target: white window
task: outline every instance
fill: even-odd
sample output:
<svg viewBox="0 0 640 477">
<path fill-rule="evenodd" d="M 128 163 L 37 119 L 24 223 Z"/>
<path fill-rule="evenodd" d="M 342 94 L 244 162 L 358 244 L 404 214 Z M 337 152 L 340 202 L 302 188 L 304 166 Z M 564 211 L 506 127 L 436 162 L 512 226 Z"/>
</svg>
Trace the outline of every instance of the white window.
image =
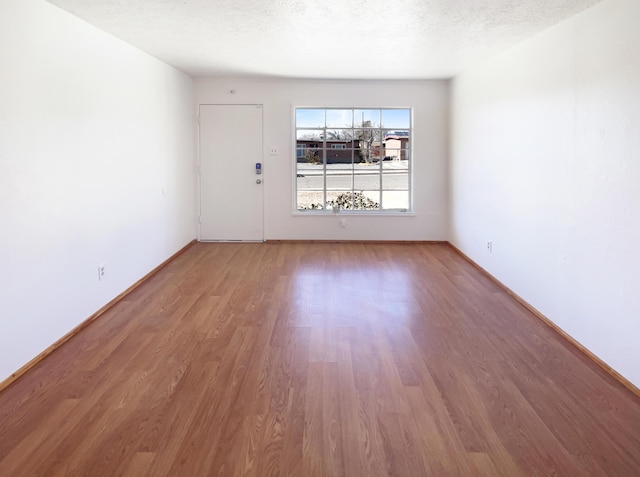
<svg viewBox="0 0 640 477">
<path fill-rule="evenodd" d="M 316 211 L 331 210 L 335 207 L 372 213 L 384 211 L 411 211 L 412 129 L 411 108 L 295 108 L 296 165 L 296 188 L 295 211 Z"/>
</svg>

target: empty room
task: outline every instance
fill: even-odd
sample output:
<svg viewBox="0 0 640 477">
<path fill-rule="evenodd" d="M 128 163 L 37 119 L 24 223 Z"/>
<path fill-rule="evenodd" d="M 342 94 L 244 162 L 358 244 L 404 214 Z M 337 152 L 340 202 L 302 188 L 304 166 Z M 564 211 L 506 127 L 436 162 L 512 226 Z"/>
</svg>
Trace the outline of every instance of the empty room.
<svg viewBox="0 0 640 477">
<path fill-rule="evenodd" d="M 640 1 L 634 0 L 429 0 L 423 1 L 287 0 L 1 0 L 0 5 L 0 476 L 12 476 L 623 476 L 640 476 Z"/>
</svg>

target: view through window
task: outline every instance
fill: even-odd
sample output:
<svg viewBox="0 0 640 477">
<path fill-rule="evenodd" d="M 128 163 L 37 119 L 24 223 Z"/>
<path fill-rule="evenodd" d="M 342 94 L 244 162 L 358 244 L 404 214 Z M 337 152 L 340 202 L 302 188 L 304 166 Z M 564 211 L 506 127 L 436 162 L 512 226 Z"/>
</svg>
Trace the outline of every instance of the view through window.
<svg viewBox="0 0 640 477">
<path fill-rule="evenodd" d="M 296 164 L 296 211 L 319 211 L 339 209 L 370 211 L 411 211 L 411 149 L 412 135 L 411 110 L 407 108 L 370 108 L 366 109 L 348 108 L 295 108 Z"/>
</svg>

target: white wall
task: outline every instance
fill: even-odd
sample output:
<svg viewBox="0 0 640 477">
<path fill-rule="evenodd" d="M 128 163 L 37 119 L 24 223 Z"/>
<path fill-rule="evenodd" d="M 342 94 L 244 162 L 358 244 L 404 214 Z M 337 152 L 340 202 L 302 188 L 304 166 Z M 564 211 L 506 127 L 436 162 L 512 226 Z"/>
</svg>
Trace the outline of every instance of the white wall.
<svg viewBox="0 0 640 477">
<path fill-rule="evenodd" d="M 395 82 L 355 81 L 256 80 L 228 79 L 195 79 L 196 104 L 264 104 L 264 156 L 265 236 L 267 240 L 286 239 L 353 240 L 446 240 L 448 236 L 448 182 L 447 177 L 449 86 L 448 81 L 429 81 Z M 340 218 L 346 218 L 346 227 L 341 226 L 337 216 L 302 216 L 293 214 L 293 177 L 294 171 L 293 106 L 348 107 L 414 107 L 414 216 L 358 216 L 341 213 Z M 277 146 L 279 153 L 276 157 L 269 154 L 271 146 Z M 236 94 L 229 94 L 232 88 Z"/>
<path fill-rule="evenodd" d="M 633 383 L 640 387 L 640 161 L 640 37 L 638 26 L 640 3 L 636 0 L 607 0 L 456 78 L 452 86 L 451 235 L 455 245 Z M 493 253 L 486 252 L 486 241 L 493 240 Z"/>
<path fill-rule="evenodd" d="M 0 222 L 0 380 L 6 378 L 195 237 L 194 171 L 195 165 L 194 137 L 193 86 L 191 78 L 41 0 L 3 0 L 0 4 Z M 97 265 L 106 264 L 106 280 L 97 281 Z"/>
</svg>

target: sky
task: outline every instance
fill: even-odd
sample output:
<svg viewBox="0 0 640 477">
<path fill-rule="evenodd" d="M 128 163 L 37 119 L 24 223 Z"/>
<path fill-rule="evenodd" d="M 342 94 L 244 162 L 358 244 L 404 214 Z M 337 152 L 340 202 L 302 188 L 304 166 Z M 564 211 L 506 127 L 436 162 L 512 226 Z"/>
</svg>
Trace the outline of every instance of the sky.
<svg viewBox="0 0 640 477">
<path fill-rule="evenodd" d="M 411 125 L 411 110 L 407 108 L 401 109 L 346 109 L 312 108 L 296 108 L 296 128 L 348 128 L 361 126 L 362 121 L 371 121 L 371 127 L 382 127 L 386 129 L 410 129 Z"/>
</svg>

